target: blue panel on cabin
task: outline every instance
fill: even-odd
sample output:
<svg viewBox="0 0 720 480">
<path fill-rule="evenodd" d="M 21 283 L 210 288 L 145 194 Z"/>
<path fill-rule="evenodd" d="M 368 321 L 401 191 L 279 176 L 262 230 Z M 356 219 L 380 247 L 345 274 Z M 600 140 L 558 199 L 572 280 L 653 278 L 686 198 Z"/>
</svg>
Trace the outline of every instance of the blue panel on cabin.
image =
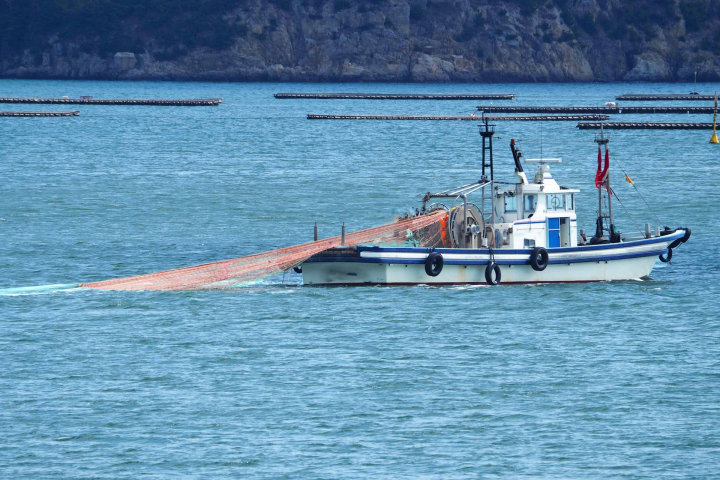
<svg viewBox="0 0 720 480">
<path fill-rule="evenodd" d="M 553 248 L 560 247 L 560 218 L 548 218 L 547 221 L 548 243 L 548 248 Z"/>
<path fill-rule="evenodd" d="M 560 246 L 560 235 L 559 230 L 552 230 L 548 231 L 548 247 L 551 248 L 556 248 Z"/>
</svg>

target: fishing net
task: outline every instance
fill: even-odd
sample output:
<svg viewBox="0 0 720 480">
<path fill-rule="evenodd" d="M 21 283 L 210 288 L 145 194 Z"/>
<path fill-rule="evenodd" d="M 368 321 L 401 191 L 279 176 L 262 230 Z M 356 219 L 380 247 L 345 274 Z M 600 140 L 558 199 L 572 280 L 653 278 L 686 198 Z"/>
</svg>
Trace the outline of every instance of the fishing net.
<svg viewBox="0 0 720 480">
<path fill-rule="evenodd" d="M 130 277 L 81 284 L 80 287 L 110 290 L 165 290 L 169 291 L 229 288 L 286 271 L 302 263 L 313 255 L 342 244 L 341 236 L 330 238 L 223 261 Z M 396 245 L 434 247 L 442 244 L 442 233 L 441 224 L 448 213 L 442 209 L 423 215 L 399 219 L 392 223 L 347 234 L 344 245 L 351 246 L 364 244 L 373 245 Z"/>
</svg>

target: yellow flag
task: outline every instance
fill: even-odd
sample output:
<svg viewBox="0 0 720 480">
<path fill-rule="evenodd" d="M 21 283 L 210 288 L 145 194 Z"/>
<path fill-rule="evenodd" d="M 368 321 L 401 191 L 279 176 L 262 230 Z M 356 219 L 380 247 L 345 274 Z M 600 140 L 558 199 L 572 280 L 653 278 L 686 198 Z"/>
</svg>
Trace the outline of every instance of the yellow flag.
<svg viewBox="0 0 720 480">
<path fill-rule="evenodd" d="M 625 180 L 629 183 L 633 185 L 634 185 L 634 183 L 632 179 L 626 174 L 625 176 Z"/>
</svg>

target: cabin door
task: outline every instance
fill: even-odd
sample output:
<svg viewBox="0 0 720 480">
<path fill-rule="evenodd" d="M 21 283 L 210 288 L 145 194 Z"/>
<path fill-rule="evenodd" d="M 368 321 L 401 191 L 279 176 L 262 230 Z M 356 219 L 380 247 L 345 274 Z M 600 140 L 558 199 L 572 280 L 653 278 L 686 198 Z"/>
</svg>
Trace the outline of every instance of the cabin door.
<svg viewBox="0 0 720 480">
<path fill-rule="evenodd" d="M 567 247 L 571 245 L 571 237 L 570 222 L 570 218 L 564 217 L 560 219 L 560 231 L 561 247 Z"/>
<path fill-rule="evenodd" d="M 547 243 L 549 248 L 553 248 L 560 247 L 560 218 L 547 218 L 547 227 L 548 241 Z"/>
</svg>

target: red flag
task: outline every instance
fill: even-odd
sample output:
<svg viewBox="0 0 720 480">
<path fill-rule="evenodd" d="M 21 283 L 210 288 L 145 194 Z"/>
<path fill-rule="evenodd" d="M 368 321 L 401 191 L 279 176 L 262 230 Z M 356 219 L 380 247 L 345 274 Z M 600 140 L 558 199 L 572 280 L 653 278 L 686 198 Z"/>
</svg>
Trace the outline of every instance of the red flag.
<svg viewBox="0 0 720 480">
<path fill-rule="evenodd" d="M 604 168 L 600 176 L 601 183 L 605 183 L 604 182 L 608 173 L 609 167 L 609 150 L 606 145 L 605 155 L 605 159 Z"/>
<path fill-rule="evenodd" d="M 601 184 L 603 184 L 608 192 L 608 193 L 612 195 L 612 191 L 608 184 L 606 182 L 609 169 L 609 150 L 606 145 L 605 158 L 605 162 L 604 167 L 601 174 Z"/>
<path fill-rule="evenodd" d="M 595 180 L 595 184 L 596 188 L 600 188 L 602 176 L 601 177 L 602 169 L 602 165 L 601 148 L 599 144 L 598 149 L 598 163 Z"/>
</svg>

